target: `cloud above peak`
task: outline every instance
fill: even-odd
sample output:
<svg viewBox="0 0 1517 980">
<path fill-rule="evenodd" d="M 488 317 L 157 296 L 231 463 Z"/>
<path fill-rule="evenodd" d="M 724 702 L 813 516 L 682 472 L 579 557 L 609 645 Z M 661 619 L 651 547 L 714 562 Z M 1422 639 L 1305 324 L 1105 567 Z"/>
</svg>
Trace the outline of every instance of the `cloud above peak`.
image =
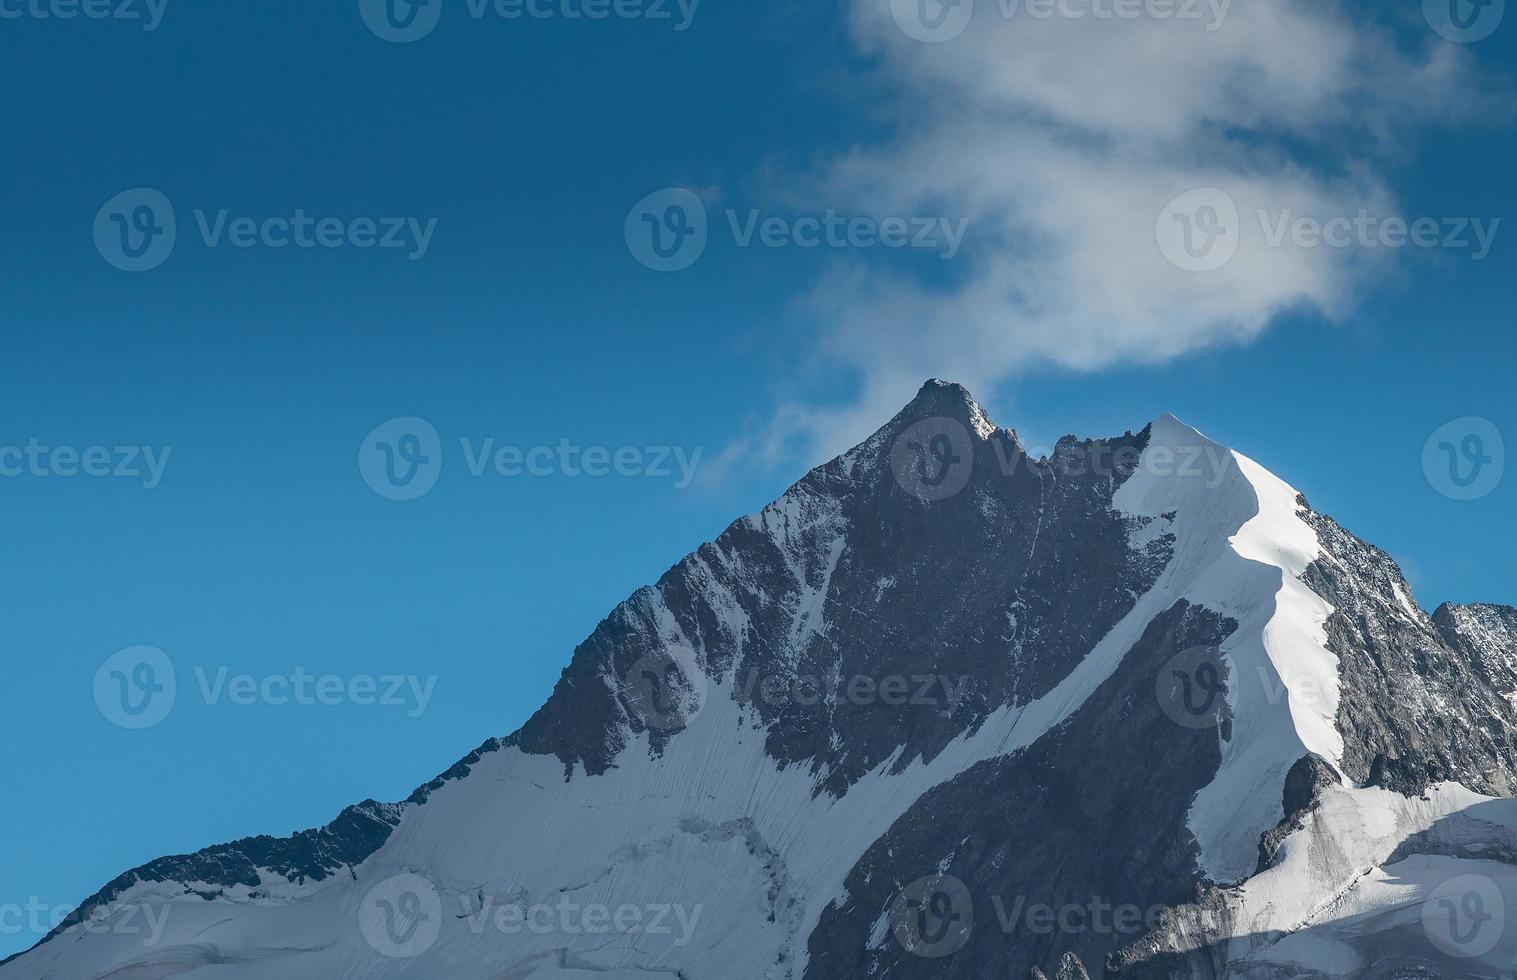
<svg viewBox="0 0 1517 980">
<path fill-rule="evenodd" d="M 898 408 L 926 375 L 953 377 L 981 390 L 1037 366 L 1095 370 L 1126 363 L 1157 363 L 1207 346 L 1250 341 L 1283 312 L 1310 308 L 1341 319 L 1390 261 L 1410 248 L 1445 244 L 1450 228 L 1422 226 L 1412 243 L 1414 216 L 1400 216 L 1389 165 L 1429 126 L 1482 121 L 1495 103 L 1469 97 L 1479 89 L 1470 51 L 1425 29 L 1415 39 L 1318 0 L 851 0 L 848 30 L 857 50 L 869 57 L 895 136 L 771 178 L 799 205 L 865 214 L 928 215 L 970 220 L 962 251 L 952 263 L 912 264 L 846 253 L 828 266 L 802 305 L 823 331 L 815 353 L 821 366 L 857 378 L 858 397 L 842 406 L 783 405 L 771 427 L 739 450 L 762 457 L 797 449 L 813 462 L 857 442 Z"/>
</svg>

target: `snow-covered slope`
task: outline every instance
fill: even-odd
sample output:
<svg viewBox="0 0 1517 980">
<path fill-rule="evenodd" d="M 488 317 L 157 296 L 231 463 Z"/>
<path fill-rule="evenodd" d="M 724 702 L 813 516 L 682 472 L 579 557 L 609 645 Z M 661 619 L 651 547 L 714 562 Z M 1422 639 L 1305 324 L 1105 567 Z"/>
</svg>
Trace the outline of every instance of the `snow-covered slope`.
<svg viewBox="0 0 1517 980">
<path fill-rule="evenodd" d="M 1516 632 L 1499 606 L 1420 612 L 1392 563 L 1311 510 L 1293 488 L 1170 416 L 1112 440 L 1062 440 L 1050 458 L 1034 459 L 956 385 L 934 382 L 866 443 L 817 470 L 620 605 L 576 651 L 550 701 L 515 735 L 490 741 L 401 804 L 361 803 L 324 828 L 281 840 L 259 838 L 153 863 L 114 880 L 38 948 L 0 967 L 0 979 L 96 977 L 337 978 L 1004 976 L 1383 976 L 1377 946 L 1430 963 L 1454 963 L 1437 918 L 1450 898 L 1460 968 L 1488 977 L 1511 965 L 1512 937 L 1483 917 L 1501 901 L 1517 909 L 1513 809 Z M 1098 923 L 1097 906 L 1137 912 Z"/>
</svg>

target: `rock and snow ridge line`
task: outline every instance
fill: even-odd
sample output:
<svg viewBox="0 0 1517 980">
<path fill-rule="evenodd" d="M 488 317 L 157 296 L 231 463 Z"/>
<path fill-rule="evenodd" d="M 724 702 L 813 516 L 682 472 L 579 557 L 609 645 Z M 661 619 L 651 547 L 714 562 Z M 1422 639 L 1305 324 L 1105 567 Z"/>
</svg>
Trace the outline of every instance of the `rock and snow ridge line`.
<svg viewBox="0 0 1517 980">
<path fill-rule="evenodd" d="M 1278 704 L 1245 683 L 1228 689 L 1234 728 L 1217 778 L 1195 799 L 1189 819 L 1209 878 L 1238 881 L 1252 872 L 1260 835 L 1279 823 L 1284 773 L 1309 750 L 1337 764 L 1342 751 L 1333 705 L 1299 692 L 1336 690 L 1338 660 L 1323 643 L 1321 627 L 1333 609 L 1300 582 L 1304 568 L 1323 557 L 1318 537 L 1303 519 L 1293 489 L 1166 415 L 1147 429 L 1147 460 L 1116 489 L 1111 506 L 1133 518 L 1136 539 L 1173 536 L 1172 552 L 1158 577 L 1056 683 L 1031 698 L 1002 705 L 928 755 L 897 750 L 836 791 L 824 784 L 831 765 L 780 764 L 767 749 L 765 724 L 735 697 L 735 665 L 750 644 L 782 642 L 786 665 L 839 625 L 827 621 L 829 599 L 868 540 L 836 508 L 841 480 L 861 482 L 885 469 L 895 431 L 890 426 L 835 463 L 820 486 L 803 481 L 765 510 L 736 524 L 747 547 L 704 546 L 673 574 L 626 603 L 612 641 L 645 637 L 707 686 L 700 710 L 674 734 L 640 727 L 619 698 L 620 670 L 602 670 L 570 683 L 601 688 L 617 718 L 617 745 L 604 769 L 525 748 L 519 736 L 491 741 L 403 804 L 383 840 L 316 887 L 294 885 L 328 862 L 286 868 L 277 878 L 259 866 L 261 893 L 225 888 L 219 901 L 177 905 L 168 941 L 176 956 L 205 962 L 279 938 L 285 967 L 300 975 L 353 976 L 352 906 L 369 886 L 401 873 L 424 873 L 448 908 L 508 882 L 529 897 L 565 893 L 586 897 L 653 891 L 649 877 L 677 875 L 682 895 L 720 914 L 707 918 L 718 936 L 699 950 L 647 942 L 596 954 L 596 968 L 680 969 L 701 974 L 739 969 L 796 975 L 806 968 L 806 937 L 828 903 L 848 900 L 842 882 L 862 851 L 925 793 L 978 763 L 1022 750 L 1071 717 L 1113 672 L 1150 622 L 1181 600 L 1211 608 L 1241 624 L 1224 649 L 1238 677 L 1274 678 L 1287 697 Z M 967 424 L 977 446 L 1015 434 L 995 428 L 961 388 L 938 384 L 933 407 Z M 462 926 L 447 922 L 433 955 L 480 964 L 501 953 Z M 1202 480 L 1186 480 L 1174 456 L 1203 459 L 1208 449 L 1230 464 Z M 779 579 L 755 578 L 756 543 L 768 542 Z M 698 617 L 675 611 L 681 590 L 697 594 Z M 415 976 L 445 974 L 449 963 L 424 957 Z M 780 606 L 772 636 L 757 619 L 765 606 Z M 241 927 L 220 926 L 234 901 L 248 919 Z M 545 945 L 520 949 L 520 962 L 557 954 Z M 876 594 L 888 594 L 912 569 L 907 566 Z M 1032 551 L 1048 539 L 1033 532 Z M 290 952 L 304 936 L 307 953 Z M 566 722 L 599 721 L 571 714 Z"/>
</svg>

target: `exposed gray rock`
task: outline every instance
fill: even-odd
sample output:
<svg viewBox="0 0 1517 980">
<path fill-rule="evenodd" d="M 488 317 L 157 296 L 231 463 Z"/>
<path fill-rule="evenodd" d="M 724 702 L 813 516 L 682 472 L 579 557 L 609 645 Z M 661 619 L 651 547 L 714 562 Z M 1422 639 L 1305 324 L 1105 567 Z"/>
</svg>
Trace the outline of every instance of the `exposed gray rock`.
<svg viewBox="0 0 1517 980">
<path fill-rule="evenodd" d="M 1517 789 L 1517 706 L 1500 687 L 1508 682 L 1517 687 L 1509 662 L 1517 660 L 1517 636 L 1499 607 L 1463 607 L 1464 615 L 1446 606 L 1440 625 L 1416 606 L 1402 572 L 1388 555 L 1348 533 L 1330 518 L 1312 512 L 1306 516 L 1320 538 L 1324 555 L 1308 569 L 1303 580 L 1336 609 L 1326 626 L 1330 649 L 1339 657 L 1341 687 L 1338 726 L 1345 739 L 1343 769 L 1351 779 L 1417 796 L 1431 783 L 1450 779 L 1488 795 L 1511 796 Z"/>
<path fill-rule="evenodd" d="M 1190 902 L 1197 894 L 1196 847 L 1184 823 L 1192 797 L 1213 778 L 1220 763 L 1218 730 L 1227 704 L 1217 700 L 1212 728 L 1183 727 L 1166 715 L 1154 693 L 1160 671 L 1179 650 L 1221 644 L 1237 624 L 1182 602 L 1155 620 L 1115 672 L 1068 721 L 1021 753 L 979 765 L 925 795 L 866 854 L 846 881 L 848 904 L 830 907 L 811 937 L 807 977 L 1014 977 L 1074 955 L 1099 979 L 1107 955 L 1137 938 L 1161 909 Z M 948 956 L 918 957 L 892 941 L 873 946 L 868 941 L 878 919 L 913 880 L 944 873 L 963 883 L 972 904 L 973 926 L 960 949 Z M 1040 920 L 1046 913 L 1057 927 Z"/>
<path fill-rule="evenodd" d="M 1490 604 L 1456 605 L 1445 603 L 1434 612 L 1433 620 L 1442 635 L 1450 645 L 1467 653 L 1478 671 L 1482 673 L 1489 685 L 1510 703 L 1517 707 L 1517 610 L 1509 606 Z"/>
<path fill-rule="evenodd" d="M 609 617 L 575 654 L 548 703 L 521 729 L 521 748 L 559 756 L 568 774 L 577 762 L 591 773 L 602 772 L 624 745 L 623 721 L 633 733 L 644 730 L 642 714 L 604 680 L 625 677 L 640 661 L 661 660 L 667 641 L 658 619 L 667 612 L 708 675 L 733 677 L 738 697 L 750 698 L 766 725 L 768 750 L 780 762 L 807 765 L 824 776 L 827 789 L 840 796 L 856 778 L 902 749 L 897 767 L 928 757 L 1003 705 L 1028 703 L 1050 690 L 1150 586 L 1168 560 L 1172 538 L 1159 533 L 1141 550 L 1127 544 L 1139 522 L 1113 512 L 1110 499 L 1123 478 L 1117 460 L 1142 450 L 1147 433 L 1100 441 L 1062 440 L 1054 459 L 1030 460 L 1014 432 L 1001 429 L 963 443 L 969 452 L 955 465 L 964 488 L 943 499 L 922 499 L 890 466 L 911 427 L 940 420 L 964 433 L 987 425 L 963 387 L 929 381 L 916 399 L 859 449 L 808 474 L 777 504 L 735 523 Z M 827 688 L 856 679 L 904 678 L 915 693 L 907 709 Z M 764 697 L 763 686 L 770 678 L 806 678 L 809 696 Z M 654 732 L 655 746 L 678 734 L 681 723 Z M 738 636 L 726 625 L 736 619 L 745 625 Z M 730 605 L 715 609 L 713 595 Z"/>
<path fill-rule="evenodd" d="M 1339 784 L 1339 775 L 1327 761 L 1314 754 L 1308 754 L 1293 766 L 1286 778 L 1283 802 L 1284 818 L 1278 826 L 1265 834 L 1260 843 L 1260 857 L 1257 870 L 1261 872 L 1273 864 L 1279 846 L 1289 835 L 1302 828 L 1304 816 L 1317 806 L 1323 788 Z"/>
</svg>

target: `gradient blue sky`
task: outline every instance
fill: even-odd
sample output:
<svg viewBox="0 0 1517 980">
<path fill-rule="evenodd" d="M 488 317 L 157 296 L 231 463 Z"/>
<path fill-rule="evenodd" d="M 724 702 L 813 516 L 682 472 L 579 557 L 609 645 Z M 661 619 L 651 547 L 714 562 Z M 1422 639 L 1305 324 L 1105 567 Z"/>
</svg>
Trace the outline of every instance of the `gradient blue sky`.
<svg viewBox="0 0 1517 980">
<path fill-rule="evenodd" d="M 350 2 L 175 3 L 155 32 L 117 21 L 0 20 L 0 173 L 0 445 L 173 447 L 163 483 L 150 491 L 131 479 L 0 478 L 6 561 L 0 564 L 0 659 L 7 667 L 0 773 L 0 905 L 70 906 L 131 865 L 236 837 L 317 826 L 360 798 L 399 799 L 489 736 L 512 732 L 544 699 L 573 648 L 619 600 L 795 480 L 838 432 L 789 434 L 780 452 L 745 458 L 787 404 L 848 410 L 870 386 L 867 365 L 808 303 L 838 256 L 795 249 L 741 249 L 719 234 L 694 268 L 660 275 L 636 263 L 623 240 L 627 209 L 655 189 L 688 184 L 713 202 L 796 213 L 773 189 L 847 150 L 900 137 L 880 59 L 857 43 L 833 5 L 708 3 L 685 32 L 647 21 L 472 21 L 450 6 L 432 36 L 404 46 L 376 39 Z M 1489 258 L 1413 254 L 1352 287 L 1353 302 L 1331 316 L 1297 305 L 1248 343 L 1196 342 L 1158 364 L 999 363 L 975 384 L 992 417 L 1042 444 L 1066 433 L 1115 434 L 1169 411 L 1269 466 L 1343 523 L 1403 561 L 1425 608 L 1445 600 L 1517 602 L 1516 476 L 1478 502 L 1448 500 L 1423 479 L 1422 443 L 1445 421 L 1480 415 L 1517 440 L 1517 352 L 1511 318 L 1517 251 L 1503 229 Z M 1374 167 L 1405 215 L 1505 217 L 1514 213 L 1512 128 L 1487 105 L 1458 126 L 1419 120 L 1375 156 Z M 437 218 L 437 231 L 423 261 L 381 251 L 205 248 L 193 237 L 191 210 Z M 698 447 L 727 465 L 687 489 L 658 478 L 466 477 L 458 438 L 516 444 Z M 186 694 L 195 664 L 242 673 L 435 674 L 436 694 L 420 718 L 384 706 L 209 706 Z M 423 416 L 441 432 L 448 458 L 435 491 L 406 504 L 372 494 L 355 465 L 360 439 L 385 419 Z M 90 692 L 97 665 L 132 644 L 157 645 L 175 658 L 182 693 L 169 719 L 146 731 L 124 731 L 101 717 Z M 157 187 L 176 203 L 181 242 L 161 269 L 124 274 L 97 255 L 90 227 L 107 198 L 132 187 Z M 1460 47 L 1489 97 L 1517 61 L 1517 23 L 1505 23 L 1489 40 Z M 1444 44 L 1415 14 L 1393 20 L 1367 4 L 1343 16 L 1413 52 Z M 953 375 L 965 355 L 926 344 L 886 387 L 903 404 L 928 375 Z M 0 956 L 41 938 L 0 920 Z M 877 263 L 951 280 L 926 259 Z"/>
</svg>

